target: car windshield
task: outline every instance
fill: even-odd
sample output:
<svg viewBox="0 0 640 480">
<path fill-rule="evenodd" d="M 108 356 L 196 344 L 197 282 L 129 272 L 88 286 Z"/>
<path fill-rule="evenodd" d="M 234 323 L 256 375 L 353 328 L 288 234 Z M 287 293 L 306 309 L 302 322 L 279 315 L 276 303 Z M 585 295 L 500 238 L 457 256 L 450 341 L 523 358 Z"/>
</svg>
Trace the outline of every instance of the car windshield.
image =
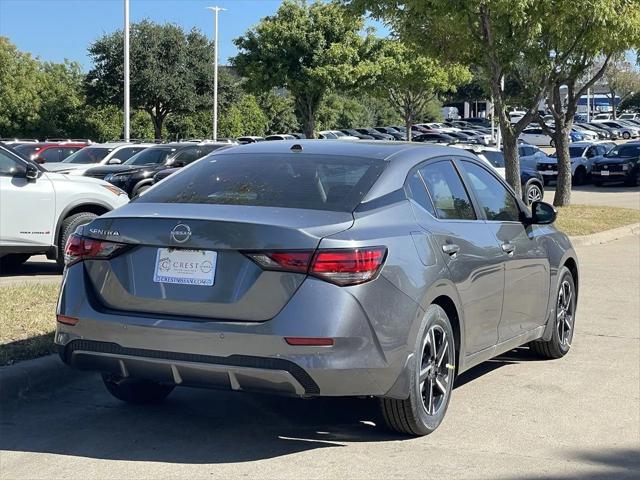
<svg viewBox="0 0 640 480">
<path fill-rule="evenodd" d="M 86 164 L 98 163 L 106 157 L 114 148 L 100 147 L 85 147 L 63 160 L 63 163 Z"/>
<path fill-rule="evenodd" d="M 166 147 L 156 147 L 143 150 L 140 152 L 134 155 L 123 164 L 126 165 L 138 165 L 159 164 L 164 163 L 166 159 L 171 153 L 176 151 L 176 148 Z"/>
<path fill-rule="evenodd" d="M 135 201 L 154 203 L 177 203 L 243 205 L 352 212 L 360 202 L 386 166 L 386 162 L 380 160 L 337 156 L 288 154 L 283 156 L 274 154 L 255 156 L 243 154 L 218 154 L 172 176 L 170 181 L 159 185 Z"/>
<path fill-rule="evenodd" d="M 640 156 L 640 144 L 634 145 L 627 144 L 623 144 L 615 147 L 610 152 L 605 155 L 607 157 L 633 157 Z"/>
</svg>

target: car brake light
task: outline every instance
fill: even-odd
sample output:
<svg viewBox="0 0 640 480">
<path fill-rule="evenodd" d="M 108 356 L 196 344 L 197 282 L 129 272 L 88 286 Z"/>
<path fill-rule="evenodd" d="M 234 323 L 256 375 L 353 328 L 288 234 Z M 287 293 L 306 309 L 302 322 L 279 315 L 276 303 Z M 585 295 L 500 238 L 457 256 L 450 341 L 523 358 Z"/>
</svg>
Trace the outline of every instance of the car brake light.
<svg viewBox="0 0 640 480">
<path fill-rule="evenodd" d="M 121 252 L 127 245 L 125 244 L 89 238 L 74 233 L 68 239 L 65 248 L 64 257 L 66 266 L 88 259 L 106 259 L 111 258 Z"/>
<path fill-rule="evenodd" d="M 75 326 L 79 321 L 79 319 L 74 317 L 70 317 L 58 314 L 56 317 L 58 323 L 67 324 L 65 325 Z"/>
<path fill-rule="evenodd" d="M 387 251 L 385 247 L 374 247 L 372 248 L 329 250 L 319 250 L 315 255 L 309 272 L 310 274 L 341 286 L 361 284 L 371 280 L 375 278 L 383 265 Z"/>
<path fill-rule="evenodd" d="M 244 252 L 247 256 L 265 270 L 284 271 L 298 273 L 306 273 L 341 286 L 355 285 L 367 282 L 375 278 L 383 265 L 388 250 L 384 247 L 366 247 L 353 249 L 320 249 L 315 252 L 309 251 L 293 251 L 285 252 L 281 251 L 267 252 Z"/>
</svg>

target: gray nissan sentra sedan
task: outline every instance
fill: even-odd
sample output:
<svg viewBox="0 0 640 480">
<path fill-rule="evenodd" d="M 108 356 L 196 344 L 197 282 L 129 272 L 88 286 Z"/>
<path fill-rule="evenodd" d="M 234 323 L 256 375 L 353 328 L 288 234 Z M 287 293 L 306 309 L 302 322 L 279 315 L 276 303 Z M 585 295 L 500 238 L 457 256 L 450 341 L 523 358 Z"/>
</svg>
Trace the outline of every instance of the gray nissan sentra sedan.
<svg viewBox="0 0 640 480">
<path fill-rule="evenodd" d="M 408 434 L 425 435 L 436 429 L 445 415 L 456 375 L 490 358 L 527 343 L 541 358 L 561 358 L 571 349 L 578 288 L 578 259 L 567 237 L 552 226 L 556 213 L 552 206 L 536 201 L 530 211 L 494 171 L 472 154 L 459 149 L 395 142 L 292 141 L 254 143 L 213 153 L 164 180 L 128 204 L 79 228 L 66 245 L 66 267 L 58 308 L 56 341 L 63 361 L 77 368 L 102 372 L 105 385 L 115 397 L 132 403 L 160 402 L 178 385 L 270 392 L 300 396 L 375 396 L 389 428 Z"/>
</svg>

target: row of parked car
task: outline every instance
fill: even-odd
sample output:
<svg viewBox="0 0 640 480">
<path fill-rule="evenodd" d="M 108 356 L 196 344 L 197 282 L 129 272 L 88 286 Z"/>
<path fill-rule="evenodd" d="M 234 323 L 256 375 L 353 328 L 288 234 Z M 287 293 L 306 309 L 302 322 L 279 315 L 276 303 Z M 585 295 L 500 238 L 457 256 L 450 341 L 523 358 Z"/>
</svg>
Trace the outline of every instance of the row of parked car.
<svg viewBox="0 0 640 480">
<path fill-rule="evenodd" d="M 491 126 L 483 119 L 476 119 L 472 121 L 466 120 L 450 120 L 440 123 L 432 122 L 412 125 L 411 130 L 412 141 L 430 143 L 454 144 L 459 142 L 485 145 L 489 145 L 492 141 Z M 344 140 L 368 140 L 407 141 L 407 130 L 405 126 L 397 125 L 389 125 L 391 126 L 353 128 L 349 129 L 320 131 L 317 135 L 319 139 Z M 255 136 L 245 136 L 237 138 L 238 142 L 242 144 L 264 141 L 304 139 L 307 137 L 302 133 L 273 134 L 265 137 Z"/>
<path fill-rule="evenodd" d="M 602 140 L 633 139 L 640 137 L 640 118 L 636 119 L 600 120 L 594 120 L 591 122 L 575 122 L 570 133 L 570 142 Z M 537 124 L 531 124 L 519 135 L 519 140 L 531 144 L 539 146 L 555 146 L 555 140 L 548 134 Z M 552 124 L 547 124 L 548 128 L 553 131 Z"/>
</svg>

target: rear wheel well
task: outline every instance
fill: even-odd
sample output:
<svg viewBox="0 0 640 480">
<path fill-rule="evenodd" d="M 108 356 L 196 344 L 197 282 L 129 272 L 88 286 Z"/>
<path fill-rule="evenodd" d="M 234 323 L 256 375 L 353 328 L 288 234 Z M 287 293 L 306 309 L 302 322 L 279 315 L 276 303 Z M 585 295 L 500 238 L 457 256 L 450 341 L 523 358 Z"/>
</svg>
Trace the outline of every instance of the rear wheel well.
<svg viewBox="0 0 640 480">
<path fill-rule="evenodd" d="M 65 214 L 64 218 L 60 219 L 63 220 L 70 216 L 78 213 L 85 212 L 93 213 L 99 216 L 109 211 L 110 210 L 100 205 L 94 204 L 84 204 L 75 207 Z"/>
<path fill-rule="evenodd" d="M 568 268 L 571 273 L 573 277 L 575 287 L 576 291 L 576 295 L 579 291 L 579 287 L 578 272 L 577 265 L 576 261 L 572 258 L 569 258 L 565 261 L 564 266 Z"/>
<path fill-rule="evenodd" d="M 460 348 L 461 342 L 460 319 L 455 305 L 449 296 L 442 295 L 434 299 L 432 303 L 441 307 L 445 312 L 449 318 L 454 335 L 456 358 L 456 373 L 459 366 Z"/>
</svg>

